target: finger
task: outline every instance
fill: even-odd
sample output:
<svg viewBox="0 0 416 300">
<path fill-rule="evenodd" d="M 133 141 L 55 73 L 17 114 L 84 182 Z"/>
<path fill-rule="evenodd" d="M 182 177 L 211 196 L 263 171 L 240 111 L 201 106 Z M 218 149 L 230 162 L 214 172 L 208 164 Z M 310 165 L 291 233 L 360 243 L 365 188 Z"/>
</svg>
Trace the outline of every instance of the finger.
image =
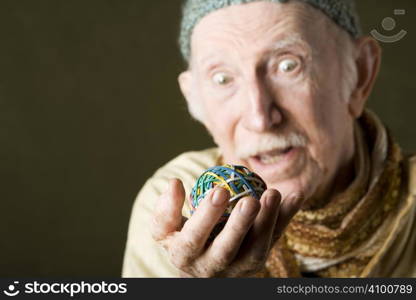
<svg viewBox="0 0 416 300">
<path fill-rule="evenodd" d="M 170 234 L 181 229 L 183 221 L 182 212 L 182 208 L 184 203 L 185 195 L 185 191 L 182 182 L 178 179 L 173 179 L 169 181 L 169 185 L 167 191 L 160 196 L 156 205 L 154 214 L 153 223 L 152 233 L 153 237 L 156 241 L 160 241 Z"/>
<path fill-rule="evenodd" d="M 285 229 L 292 219 L 302 206 L 304 198 L 301 196 L 292 195 L 294 196 L 289 196 L 282 201 L 279 214 L 279 217 L 276 224 L 275 229 L 273 236 L 273 241 L 279 239 Z"/>
<path fill-rule="evenodd" d="M 277 190 L 269 189 L 262 196 L 260 202 L 261 208 L 255 220 L 242 245 L 240 252 L 237 257 L 235 263 L 231 266 L 230 271 L 231 272 L 241 273 L 248 272 L 247 274 L 258 269 L 263 266 L 264 262 L 267 257 L 276 223 L 279 215 L 279 208 L 281 201 L 281 195 Z"/>
<path fill-rule="evenodd" d="M 254 239 L 258 240 L 259 237 L 265 237 L 261 239 L 261 242 L 257 241 L 254 248 L 252 249 L 261 252 L 269 248 L 269 243 L 271 239 L 276 223 L 278 219 L 280 206 L 281 202 L 281 194 L 277 190 L 273 189 L 268 189 L 262 196 L 260 201 L 261 205 L 261 209 L 255 221 L 249 237 L 253 237 Z"/>
<path fill-rule="evenodd" d="M 203 248 L 211 232 L 223 214 L 227 206 L 230 195 L 228 191 L 222 188 L 217 187 L 210 193 L 207 196 L 200 204 L 189 220 L 184 225 L 181 234 L 186 247 L 197 251 Z"/>
<path fill-rule="evenodd" d="M 205 254 L 203 259 L 210 262 L 211 266 L 218 271 L 222 270 L 226 266 L 233 261 L 248 231 L 252 225 L 260 209 L 260 202 L 252 197 L 245 197 L 239 201 L 233 210 L 223 229 L 215 239 Z"/>
</svg>

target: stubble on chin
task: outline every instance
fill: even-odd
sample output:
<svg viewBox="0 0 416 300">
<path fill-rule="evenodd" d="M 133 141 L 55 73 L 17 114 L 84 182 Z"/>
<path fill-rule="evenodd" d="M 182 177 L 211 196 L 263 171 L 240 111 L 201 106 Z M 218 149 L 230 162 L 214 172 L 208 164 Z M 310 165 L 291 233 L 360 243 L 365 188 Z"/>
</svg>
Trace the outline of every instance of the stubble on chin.
<svg viewBox="0 0 416 300">
<path fill-rule="evenodd" d="M 287 201 L 302 202 L 302 207 L 307 206 L 308 200 L 314 196 L 320 185 L 320 180 L 322 179 L 323 175 L 318 165 L 315 161 L 308 158 L 304 158 L 306 159 L 304 170 L 295 177 L 289 179 L 281 183 L 277 182 L 271 183 L 268 187 L 276 189 L 282 194 L 282 200 Z"/>
</svg>

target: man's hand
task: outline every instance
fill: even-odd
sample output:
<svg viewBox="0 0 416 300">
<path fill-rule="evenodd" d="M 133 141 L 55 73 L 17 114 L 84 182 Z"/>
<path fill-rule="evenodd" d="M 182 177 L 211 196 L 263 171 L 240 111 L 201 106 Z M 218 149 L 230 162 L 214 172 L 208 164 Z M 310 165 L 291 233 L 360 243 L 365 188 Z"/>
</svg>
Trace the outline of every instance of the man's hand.
<svg viewBox="0 0 416 300">
<path fill-rule="evenodd" d="M 276 190 L 270 189 L 263 193 L 260 201 L 250 197 L 242 198 L 236 205 L 223 229 L 212 242 L 207 244 L 209 236 L 228 205 L 229 192 L 222 188 L 217 188 L 207 195 L 190 219 L 186 220 L 182 216 L 182 209 L 185 197 L 185 193 L 181 180 L 174 179 L 170 181 L 168 190 L 160 197 L 154 213 L 153 238 L 161 244 L 167 251 L 171 261 L 181 272 L 181 276 L 188 277 L 243 277 L 252 275 L 262 269 L 267 258 L 271 247 L 280 236 L 290 220 L 300 207 L 299 201 L 285 201 L 281 203 L 281 194 Z"/>
</svg>

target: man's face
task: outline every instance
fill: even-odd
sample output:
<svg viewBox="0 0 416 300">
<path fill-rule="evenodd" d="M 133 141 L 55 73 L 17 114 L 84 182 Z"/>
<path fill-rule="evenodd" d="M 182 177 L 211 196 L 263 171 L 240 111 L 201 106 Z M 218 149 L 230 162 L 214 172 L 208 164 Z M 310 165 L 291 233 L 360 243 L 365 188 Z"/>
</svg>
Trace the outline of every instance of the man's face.
<svg viewBox="0 0 416 300">
<path fill-rule="evenodd" d="M 190 66 L 190 84 L 187 98 L 191 105 L 199 107 L 203 112 L 202 120 L 222 152 L 224 162 L 245 165 L 262 177 L 270 188 L 275 188 L 281 192 L 284 198 L 290 195 L 302 196 L 306 198 L 317 195 L 332 183 L 338 170 L 350 162 L 354 153 L 353 122 L 354 118 L 349 110 L 348 99 L 343 92 L 342 65 L 337 50 L 333 24 L 320 12 L 304 4 L 293 2 L 282 4 L 261 1 L 248 4 L 232 6 L 216 11 L 203 18 L 194 29 L 191 43 L 192 55 Z"/>
</svg>

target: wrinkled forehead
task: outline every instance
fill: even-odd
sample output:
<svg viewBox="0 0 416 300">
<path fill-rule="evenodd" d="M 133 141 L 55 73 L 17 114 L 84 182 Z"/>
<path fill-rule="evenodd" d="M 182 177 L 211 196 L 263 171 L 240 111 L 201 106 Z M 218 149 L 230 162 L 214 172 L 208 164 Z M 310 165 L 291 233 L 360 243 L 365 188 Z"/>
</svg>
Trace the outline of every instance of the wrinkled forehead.
<svg viewBox="0 0 416 300">
<path fill-rule="evenodd" d="M 248 50 L 262 52 L 296 43 L 309 49 L 318 48 L 325 40 L 329 27 L 333 25 L 323 13 L 307 5 L 297 1 L 284 4 L 259 1 L 245 4 L 230 6 L 211 13 L 201 19 L 195 28 L 191 38 L 191 44 L 192 60 L 201 58 L 209 53 L 218 54 L 229 52 L 242 53 Z"/>
</svg>

